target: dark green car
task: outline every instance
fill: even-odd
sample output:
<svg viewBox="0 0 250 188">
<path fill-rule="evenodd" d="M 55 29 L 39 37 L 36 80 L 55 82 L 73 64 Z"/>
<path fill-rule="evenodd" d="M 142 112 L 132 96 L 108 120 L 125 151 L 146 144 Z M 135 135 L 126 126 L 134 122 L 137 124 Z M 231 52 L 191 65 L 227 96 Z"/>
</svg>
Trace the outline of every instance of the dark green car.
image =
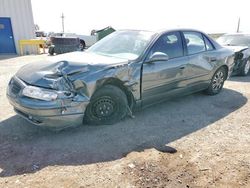
<svg viewBox="0 0 250 188">
<path fill-rule="evenodd" d="M 231 73 L 234 65 L 233 51 L 223 47 L 208 36 L 200 31 L 185 29 L 179 29 L 157 32 L 130 30 L 116 31 L 95 44 L 84 52 L 74 52 L 57 56 L 56 59 L 45 62 L 29 64 L 21 68 L 11 80 L 7 90 L 7 95 L 16 112 L 31 122 L 37 125 L 61 128 L 81 124 L 85 122 L 93 124 L 111 124 L 116 122 L 123 118 L 128 114 L 132 115 L 134 109 L 139 108 L 168 99 L 171 96 L 175 96 L 204 90 L 211 95 L 218 94 L 221 90 L 225 81 Z"/>
</svg>

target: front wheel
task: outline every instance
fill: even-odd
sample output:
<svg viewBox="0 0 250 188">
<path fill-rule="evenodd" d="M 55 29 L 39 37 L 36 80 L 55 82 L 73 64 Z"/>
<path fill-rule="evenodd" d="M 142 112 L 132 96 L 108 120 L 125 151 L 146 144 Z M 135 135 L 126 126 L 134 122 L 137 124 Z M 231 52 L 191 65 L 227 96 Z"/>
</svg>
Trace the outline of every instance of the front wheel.
<svg viewBox="0 0 250 188">
<path fill-rule="evenodd" d="M 101 88 L 93 95 L 89 104 L 85 112 L 85 120 L 87 123 L 99 125 L 102 124 L 111 124 L 115 123 L 125 117 L 127 113 L 128 103 L 127 98 L 123 91 L 117 87 L 112 85 L 106 85 Z"/>
<path fill-rule="evenodd" d="M 219 93 L 222 89 L 224 84 L 224 82 L 226 79 L 226 72 L 225 68 L 222 67 L 218 69 L 213 76 L 210 84 L 206 91 L 207 94 L 211 95 L 215 95 Z"/>
</svg>

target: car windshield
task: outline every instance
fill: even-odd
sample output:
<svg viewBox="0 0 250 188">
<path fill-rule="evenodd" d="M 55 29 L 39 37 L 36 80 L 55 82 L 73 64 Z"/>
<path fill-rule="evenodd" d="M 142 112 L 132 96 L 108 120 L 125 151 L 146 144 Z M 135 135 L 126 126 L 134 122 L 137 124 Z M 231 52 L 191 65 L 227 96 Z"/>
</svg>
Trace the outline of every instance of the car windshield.
<svg viewBox="0 0 250 188">
<path fill-rule="evenodd" d="M 90 52 L 99 54 L 107 56 L 116 57 L 130 60 L 134 60 L 138 58 L 143 52 L 151 40 L 154 34 L 153 32 L 143 31 L 118 31 L 111 34 L 98 42 L 88 49 L 87 52 Z"/>
<path fill-rule="evenodd" d="M 217 43 L 218 42 L 223 45 L 238 46 L 249 46 L 250 48 L 250 36 L 246 36 L 232 35 L 225 35 L 227 36 L 223 36 L 217 39 Z"/>
</svg>

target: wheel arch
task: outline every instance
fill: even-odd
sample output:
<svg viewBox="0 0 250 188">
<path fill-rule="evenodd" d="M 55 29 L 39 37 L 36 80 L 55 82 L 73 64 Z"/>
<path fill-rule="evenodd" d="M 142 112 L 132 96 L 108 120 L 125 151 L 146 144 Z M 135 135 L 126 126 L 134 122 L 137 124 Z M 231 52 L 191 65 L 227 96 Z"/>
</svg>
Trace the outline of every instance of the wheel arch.
<svg viewBox="0 0 250 188">
<path fill-rule="evenodd" d="M 80 39 L 80 42 L 83 42 L 86 46 L 86 43 L 84 39 Z"/>
<path fill-rule="evenodd" d="M 86 43 L 84 39 L 80 39 L 80 43 L 82 46 L 81 51 L 83 51 L 86 47 Z"/>
<path fill-rule="evenodd" d="M 226 72 L 226 80 L 228 78 L 229 74 L 229 67 L 227 65 L 223 65 L 219 67 L 218 67 L 216 71 L 220 69 L 220 68 L 224 68 Z"/>
<path fill-rule="evenodd" d="M 226 72 L 226 79 L 228 79 L 229 73 L 229 67 L 225 64 L 220 66 L 218 66 L 215 70 L 214 68 L 214 72 L 213 70 L 211 77 L 212 75 L 211 79 L 217 71 L 222 68 L 224 68 L 224 69 Z"/>
<path fill-rule="evenodd" d="M 135 103 L 135 100 L 133 95 L 129 88 L 124 85 L 124 82 L 117 78 L 105 78 L 107 79 L 98 80 L 96 83 L 96 88 L 94 93 L 98 90 L 102 88 L 103 86 L 108 85 L 112 85 L 117 87 L 122 90 L 125 94 L 127 98 L 130 109 L 132 109 Z"/>
</svg>

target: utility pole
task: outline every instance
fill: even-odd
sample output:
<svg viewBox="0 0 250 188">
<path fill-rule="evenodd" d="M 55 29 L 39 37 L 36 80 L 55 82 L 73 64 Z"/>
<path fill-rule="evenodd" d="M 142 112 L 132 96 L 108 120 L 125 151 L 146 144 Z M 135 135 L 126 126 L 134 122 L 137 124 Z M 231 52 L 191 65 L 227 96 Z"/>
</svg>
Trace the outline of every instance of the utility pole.
<svg viewBox="0 0 250 188">
<path fill-rule="evenodd" d="M 65 19 L 63 12 L 61 16 L 62 22 L 62 31 L 64 34 L 64 17 Z"/>
<path fill-rule="evenodd" d="M 239 33 L 240 31 L 240 18 L 239 16 L 238 22 L 237 31 L 235 32 Z"/>
</svg>

